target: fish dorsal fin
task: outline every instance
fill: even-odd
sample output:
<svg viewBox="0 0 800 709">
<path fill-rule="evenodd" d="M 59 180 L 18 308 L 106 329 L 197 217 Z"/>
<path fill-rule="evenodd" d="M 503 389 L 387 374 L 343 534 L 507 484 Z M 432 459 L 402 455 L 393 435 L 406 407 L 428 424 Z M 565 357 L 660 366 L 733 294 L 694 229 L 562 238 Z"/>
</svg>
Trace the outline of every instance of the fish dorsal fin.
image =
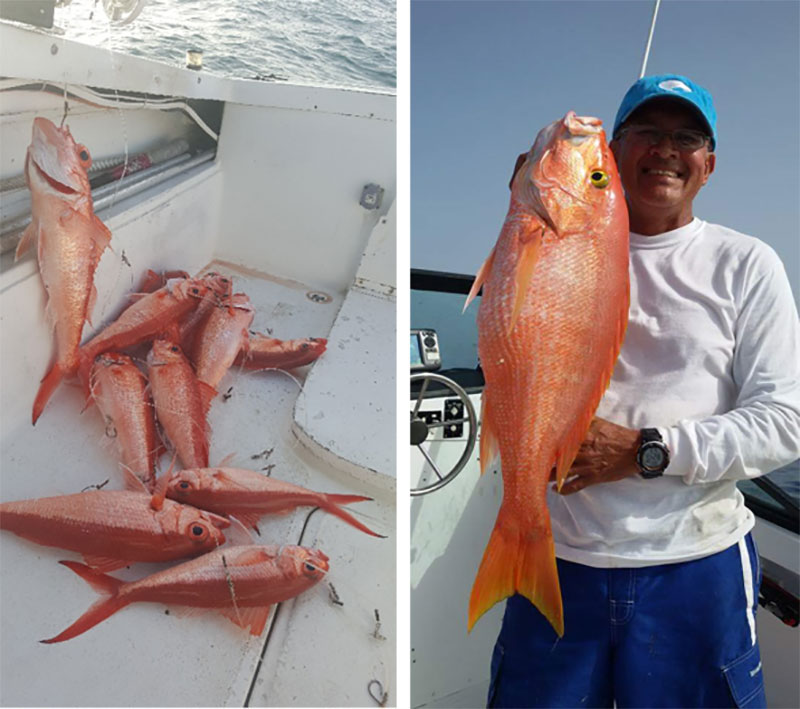
<svg viewBox="0 0 800 709">
<path fill-rule="evenodd" d="M 480 472 L 482 476 L 498 453 L 498 440 L 494 430 L 494 423 L 491 416 L 491 411 L 487 394 L 489 390 L 487 385 L 482 393 L 480 435 L 481 435 L 479 454 L 480 464 Z"/>
<path fill-rule="evenodd" d="M 238 469 L 227 467 L 215 468 L 213 474 L 215 478 L 229 487 L 234 487 L 241 490 L 249 492 L 253 492 L 251 487 L 243 483 L 241 479 L 236 476 L 235 471 Z M 224 462 L 222 460 L 221 466 Z"/>
<path fill-rule="evenodd" d="M 493 264 L 496 250 L 496 244 L 477 273 L 462 310 L 462 314 L 477 295 L 490 272 Z"/>
<path fill-rule="evenodd" d="M 272 606 L 254 607 L 233 606 L 219 609 L 224 616 L 243 629 L 249 628 L 250 634 L 254 636 L 260 636 L 266 626 Z"/>
<path fill-rule="evenodd" d="M 508 330 L 509 334 L 513 329 L 526 298 L 529 283 L 535 266 L 538 260 L 544 227 L 538 223 L 534 223 L 533 228 L 519 232 L 519 254 L 515 268 L 515 292 L 514 303 Z"/>
</svg>

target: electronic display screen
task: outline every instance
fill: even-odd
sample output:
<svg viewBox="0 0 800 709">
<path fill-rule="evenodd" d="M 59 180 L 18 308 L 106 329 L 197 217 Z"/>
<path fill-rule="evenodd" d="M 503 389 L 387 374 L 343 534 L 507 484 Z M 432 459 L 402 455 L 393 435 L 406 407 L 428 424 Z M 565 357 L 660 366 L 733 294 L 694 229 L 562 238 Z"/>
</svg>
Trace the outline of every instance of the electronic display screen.
<svg viewBox="0 0 800 709">
<path fill-rule="evenodd" d="M 411 368 L 419 367 L 423 366 L 423 364 L 420 339 L 416 333 L 410 333 L 410 362 Z"/>
</svg>

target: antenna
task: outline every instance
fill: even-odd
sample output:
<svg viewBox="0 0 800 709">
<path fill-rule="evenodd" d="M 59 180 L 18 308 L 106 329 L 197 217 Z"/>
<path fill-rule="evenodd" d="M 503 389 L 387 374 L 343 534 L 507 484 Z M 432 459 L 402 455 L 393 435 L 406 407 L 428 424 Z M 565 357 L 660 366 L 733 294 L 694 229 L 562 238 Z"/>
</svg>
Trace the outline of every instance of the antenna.
<svg viewBox="0 0 800 709">
<path fill-rule="evenodd" d="M 639 78 L 640 79 L 645 76 L 646 67 L 653 37 L 659 8 L 660 4 L 660 0 L 655 0 L 655 1 L 649 34 L 646 46 Z"/>
</svg>

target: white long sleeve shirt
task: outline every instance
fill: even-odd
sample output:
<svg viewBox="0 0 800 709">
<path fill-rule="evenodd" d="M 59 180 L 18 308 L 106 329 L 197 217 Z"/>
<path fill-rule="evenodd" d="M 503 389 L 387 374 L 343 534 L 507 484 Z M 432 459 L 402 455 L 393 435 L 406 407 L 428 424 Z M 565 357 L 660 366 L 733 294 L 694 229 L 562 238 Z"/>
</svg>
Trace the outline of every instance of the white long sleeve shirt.
<svg viewBox="0 0 800 709">
<path fill-rule="evenodd" d="M 695 218 L 689 225 L 656 236 L 630 235 L 631 300 L 628 327 L 610 385 L 595 415 L 630 428 L 658 427 L 672 454 L 665 476 L 647 481 L 639 476 L 591 486 L 569 497 L 547 492 L 557 557 L 597 567 L 642 566 L 701 558 L 733 545 L 755 525 L 735 481 L 765 474 L 800 457 L 800 324 L 786 273 L 774 250 L 759 240 Z"/>
</svg>

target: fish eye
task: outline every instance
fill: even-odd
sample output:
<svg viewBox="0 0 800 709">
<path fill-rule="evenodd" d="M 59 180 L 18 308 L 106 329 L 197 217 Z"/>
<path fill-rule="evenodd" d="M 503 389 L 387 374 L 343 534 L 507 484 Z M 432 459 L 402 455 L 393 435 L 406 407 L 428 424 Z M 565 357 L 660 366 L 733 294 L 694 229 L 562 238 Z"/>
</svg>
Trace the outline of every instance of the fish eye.
<svg viewBox="0 0 800 709">
<path fill-rule="evenodd" d="M 179 483 L 179 487 L 182 489 L 189 489 L 190 486 L 188 482 L 184 481 L 182 481 Z"/>
<path fill-rule="evenodd" d="M 314 565 L 309 562 L 305 562 L 304 565 L 305 570 L 310 573 L 313 573 L 317 571 L 317 569 Z"/>
<path fill-rule="evenodd" d="M 207 528 L 203 525 L 195 522 L 190 526 L 189 531 L 192 538 L 197 541 L 203 541 L 208 538 L 209 532 Z"/>
<path fill-rule="evenodd" d="M 195 287 L 191 289 L 191 293 L 196 295 L 199 294 L 199 289 Z"/>
<path fill-rule="evenodd" d="M 176 353 L 180 351 L 180 348 L 176 345 L 174 345 L 170 348 L 172 352 L 176 352 Z"/>
<path fill-rule="evenodd" d="M 610 181 L 610 175 L 600 170 L 593 170 L 590 175 L 590 181 L 595 187 L 602 188 L 606 187 Z"/>
</svg>

